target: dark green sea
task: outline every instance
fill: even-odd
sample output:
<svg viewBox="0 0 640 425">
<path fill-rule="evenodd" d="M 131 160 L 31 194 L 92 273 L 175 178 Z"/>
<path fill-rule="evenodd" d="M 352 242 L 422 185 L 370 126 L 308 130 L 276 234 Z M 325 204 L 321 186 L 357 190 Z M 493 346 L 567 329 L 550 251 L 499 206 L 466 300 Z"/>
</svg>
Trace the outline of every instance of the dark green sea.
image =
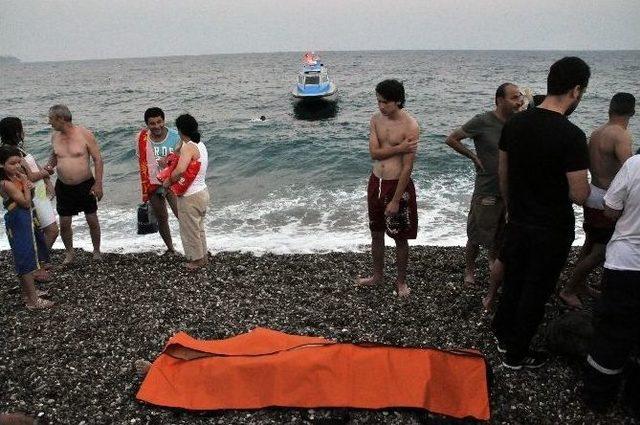
<svg viewBox="0 0 640 425">
<path fill-rule="evenodd" d="M 301 53 L 221 55 L 63 62 L 24 63 L 0 65 L 0 117 L 15 115 L 25 122 L 26 148 L 44 163 L 48 155 L 51 131 L 45 114 L 53 103 L 67 103 L 74 115 L 74 122 L 94 130 L 105 160 L 105 196 L 98 209 L 103 231 L 103 247 L 108 251 L 130 251 L 162 249 L 160 236 L 136 236 L 135 210 L 140 199 L 134 136 L 143 124 L 143 111 L 152 105 L 164 108 L 169 124 L 181 113 L 190 112 L 199 121 L 210 159 L 207 180 L 211 194 L 211 207 L 206 224 L 210 250 L 243 250 L 257 252 L 297 252 L 355 250 L 369 242 L 365 187 L 370 168 L 368 149 L 368 119 L 376 110 L 374 84 L 387 77 L 403 80 L 407 94 L 406 109 L 418 119 L 422 130 L 420 148 L 413 175 L 417 187 L 420 228 L 416 244 L 464 245 L 466 217 L 475 174 L 471 163 L 443 144 L 447 134 L 479 112 L 492 109 L 495 88 L 506 80 L 544 94 L 547 70 L 553 61 L 567 55 L 580 55 L 592 67 L 592 79 L 584 99 L 570 119 L 588 134 L 607 120 L 608 101 L 615 92 L 626 91 L 640 97 L 640 51 L 574 52 L 529 51 L 385 51 L 377 52 L 321 52 L 321 57 L 339 90 L 337 102 L 314 110 L 294 105 L 290 93 L 297 76 Z M 77 219 L 75 246 L 86 247 L 91 244 L 82 217 Z M 637 144 L 640 128 L 637 118 L 632 118 L 631 131 Z M 0 237 L 0 249 L 8 248 L 7 237 Z M 266 122 L 251 122 L 251 118 L 266 115 Z M 176 222 L 173 218 L 174 239 L 179 240 Z"/>
</svg>

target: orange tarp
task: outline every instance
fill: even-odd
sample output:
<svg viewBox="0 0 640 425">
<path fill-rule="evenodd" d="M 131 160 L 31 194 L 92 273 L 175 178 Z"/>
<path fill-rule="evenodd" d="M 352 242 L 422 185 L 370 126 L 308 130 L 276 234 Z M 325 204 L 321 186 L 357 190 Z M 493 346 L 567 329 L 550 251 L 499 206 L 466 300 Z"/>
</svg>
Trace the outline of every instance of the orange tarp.
<svg viewBox="0 0 640 425">
<path fill-rule="evenodd" d="M 158 405 L 196 410 L 237 409 L 255 409 L 267 407 L 293 407 L 297 408 L 344 407 L 376 409 L 396 407 L 424 409 L 458 418 L 471 417 L 488 421 L 490 415 L 486 365 L 483 357 L 475 352 L 450 352 L 432 349 L 405 348 L 392 346 L 339 343 L 322 338 L 292 335 L 263 328 L 257 328 L 247 333 L 223 340 L 204 341 L 195 339 L 184 333 L 178 333 L 169 340 L 163 352 L 154 362 L 137 395 L 139 400 Z"/>
</svg>

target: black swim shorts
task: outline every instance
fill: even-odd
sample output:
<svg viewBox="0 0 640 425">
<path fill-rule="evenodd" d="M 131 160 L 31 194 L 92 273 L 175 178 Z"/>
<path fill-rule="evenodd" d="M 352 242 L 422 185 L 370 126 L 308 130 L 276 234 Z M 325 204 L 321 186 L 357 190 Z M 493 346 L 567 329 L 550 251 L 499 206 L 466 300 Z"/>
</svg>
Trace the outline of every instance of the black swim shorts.
<svg viewBox="0 0 640 425">
<path fill-rule="evenodd" d="M 94 214 L 97 210 L 97 201 L 94 195 L 90 191 L 96 180 L 92 177 L 85 181 L 75 185 L 68 185 L 64 183 L 59 179 L 56 180 L 55 188 L 55 192 L 57 200 L 56 209 L 59 216 L 71 216 L 76 215 L 80 212 L 87 214 Z"/>
<path fill-rule="evenodd" d="M 616 222 L 605 215 L 603 210 L 588 207 L 584 205 L 584 219 L 583 228 L 587 237 L 594 243 L 606 245 L 610 240 L 615 230 Z"/>
</svg>

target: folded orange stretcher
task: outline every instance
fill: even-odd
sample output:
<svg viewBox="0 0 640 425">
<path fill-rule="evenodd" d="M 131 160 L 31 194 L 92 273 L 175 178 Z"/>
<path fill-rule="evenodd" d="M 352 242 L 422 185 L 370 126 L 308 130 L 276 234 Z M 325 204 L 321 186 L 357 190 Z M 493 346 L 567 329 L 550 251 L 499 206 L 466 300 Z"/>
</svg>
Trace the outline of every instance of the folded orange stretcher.
<svg viewBox="0 0 640 425">
<path fill-rule="evenodd" d="M 249 332 L 228 339 L 204 341 L 195 339 L 184 333 L 178 333 L 169 340 L 163 352 L 154 362 L 137 394 L 138 399 L 156 405 L 196 410 L 239 409 L 256 409 L 268 407 L 321 408 L 343 407 L 377 409 L 397 407 L 422 409 L 458 418 L 471 417 L 488 421 L 490 414 L 486 364 L 483 355 L 473 351 L 448 351 L 367 344 L 340 343 L 322 338 L 292 335 L 263 328 L 257 328 Z"/>
</svg>

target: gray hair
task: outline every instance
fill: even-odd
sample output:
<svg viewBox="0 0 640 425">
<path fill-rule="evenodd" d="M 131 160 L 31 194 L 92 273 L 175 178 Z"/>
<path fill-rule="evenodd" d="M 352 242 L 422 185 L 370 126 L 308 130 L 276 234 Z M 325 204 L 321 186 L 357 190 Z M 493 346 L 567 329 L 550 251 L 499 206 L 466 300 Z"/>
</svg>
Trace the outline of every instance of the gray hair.
<svg viewBox="0 0 640 425">
<path fill-rule="evenodd" d="M 59 117 L 63 119 L 63 120 L 67 122 L 71 122 L 72 120 L 72 115 L 69 109 L 66 105 L 61 104 L 57 104 L 49 108 L 49 116 L 54 117 Z"/>
</svg>

